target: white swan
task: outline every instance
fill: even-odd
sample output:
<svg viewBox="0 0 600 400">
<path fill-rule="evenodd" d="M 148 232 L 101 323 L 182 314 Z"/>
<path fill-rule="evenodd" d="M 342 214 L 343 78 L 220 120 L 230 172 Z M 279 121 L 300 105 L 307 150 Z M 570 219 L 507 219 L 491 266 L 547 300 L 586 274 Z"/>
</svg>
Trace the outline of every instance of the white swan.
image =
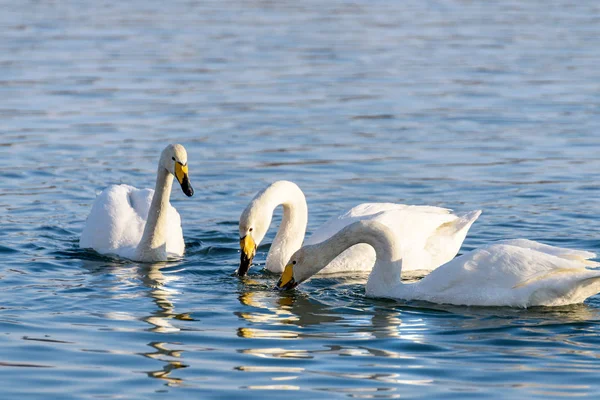
<svg viewBox="0 0 600 400">
<path fill-rule="evenodd" d="M 186 149 L 178 144 L 166 146 L 160 157 L 155 190 L 149 189 L 137 189 L 128 185 L 112 185 L 99 194 L 94 203 L 81 235 L 79 244 L 81 248 L 91 248 L 102 254 L 113 254 L 136 261 L 149 262 L 166 261 L 169 256 L 182 256 L 185 248 L 182 231 L 180 215 L 169 201 L 174 177 L 175 175 L 184 193 L 189 197 L 193 195 L 193 189 L 189 181 Z"/>
<path fill-rule="evenodd" d="M 474 211 L 461 215 L 454 214 L 448 209 L 429 206 L 413 206 L 389 203 L 365 203 L 357 206 L 336 218 L 332 218 L 318 229 L 306 240 L 304 244 L 315 244 L 327 239 L 347 225 L 359 220 L 376 220 L 391 228 L 402 247 L 402 253 L 404 260 L 404 271 L 423 274 L 452 259 L 458 251 L 471 225 L 480 215 L 481 211 Z M 241 277 L 246 274 L 250 266 L 257 247 L 261 242 L 270 226 L 273 212 L 279 205 L 283 205 L 283 216 L 281 224 L 268 253 L 266 264 L 267 270 L 276 273 L 281 273 L 290 256 L 302 246 L 306 229 L 308 214 L 306 201 L 303 193 L 297 185 L 288 181 L 277 181 L 258 193 L 242 213 L 240 218 L 239 227 L 241 254 L 240 265 L 237 272 Z M 375 261 L 375 252 L 369 245 L 358 244 L 332 260 L 323 273 L 333 273 L 370 271 Z"/>
<path fill-rule="evenodd" d="M 421 300 L 441 304 L 476 306 L 502 306 L 519 307 L 542 306 L 558 306 L 579 303 L 600 291 L 600 270 L 586 268 L 599 264 L 588 259 L 595 257 L 594 253 L 554 247 L 524 239 L 503 241 L 482 247 L 456 258 L 441 266 L 419 281 L 407 284 L 401 281 L 402 262 L 400 247 L 392 230 L 375 221 L 359 221 L 348 226 L 329 239 L 319 244 L 303 247 L 292 256 L 278 283 L 279 289 L 291 289 L 319 271 L 344 250 L 358 243 L 367 243 L 375 249 L 377 259 L 366 285 L 366 296 L 413 300 Z"/>
</svg>

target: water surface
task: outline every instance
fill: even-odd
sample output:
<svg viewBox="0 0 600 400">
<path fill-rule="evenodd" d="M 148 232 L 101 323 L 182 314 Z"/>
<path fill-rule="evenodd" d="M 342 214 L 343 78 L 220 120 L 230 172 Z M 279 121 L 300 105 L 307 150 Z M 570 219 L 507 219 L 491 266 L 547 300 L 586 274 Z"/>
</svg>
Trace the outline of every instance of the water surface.
<svg viewBox="0 0 600 400">
<path fill-rule="evenodd" d="M 600 120 L 600 7 L 594 2 L 363 1 L 349 2 L 192 1 L 148 2 L 121 1 L 4 2 L 0 16 L 0 228 L 0 383 L 2 398 L 36 399 L 265 398 L 550 398 L 599 395 L 600 295 L 573 307 L 524 310 L 438 306 L 364 298 L 364 277 L 314 279 L 290 294 L 270 290 L 277 278 L 255 266 L 244 281 L 231 276 L 239 261 L 237 219 L 255 192 L 276 179 L 292 179 L 304 190 L 310 207 L 309 232 L 337 213 L 366 200 L 445 206 L 460 211 L 484 209 L 465 241 L 462 252 L 499 239 L 524 237 L 550 244 L 598 252 Z M 152 187 L 160 150 L 171 141 L 186 145 L 196 196 L 188 200 L 177 187 L 171 200 L 182 216 L 187 248 L 185 259 L 155 266 L 109 259 L 78 248 L 78 237 L 96 194 L 110 183 Z M 274 229 L 259 250 L 257 262 L 263 264 Z"/>
</svg>

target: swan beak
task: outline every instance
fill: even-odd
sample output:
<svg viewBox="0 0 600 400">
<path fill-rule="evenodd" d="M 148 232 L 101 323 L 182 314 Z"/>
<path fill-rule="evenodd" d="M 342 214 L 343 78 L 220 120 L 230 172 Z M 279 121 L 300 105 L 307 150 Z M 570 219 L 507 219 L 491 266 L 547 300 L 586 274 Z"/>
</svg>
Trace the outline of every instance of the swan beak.
<svg viewBox="0 0 600 400">
<path fill-rule="evenodd" d="M 287 264 L 277 284 L 277 290 L 290 290 L 294 288 L 298 285 L 293 275 L 293 264 Z"/>
<path fill-rule="evenodd" d="M 240 265 L 237 272 L 238 276 L 245 276 L 250 268 L 251 264 L 256 252 L 256 245 L 251 235 L 248 234 L 240 239 L 240 247 L 241 251 L 240 258 Z"/>
<path fill-rule="evenodd" d="M 194 192 L 190 182 L 188 172 L 188 168 L 187 164 L 183 165 L 177 161 L 175 164 L 175 174 L 177 179 L 181 186 L 182 190 L 186 196 L 190 197 L 193 196 Z"/>
</svg>

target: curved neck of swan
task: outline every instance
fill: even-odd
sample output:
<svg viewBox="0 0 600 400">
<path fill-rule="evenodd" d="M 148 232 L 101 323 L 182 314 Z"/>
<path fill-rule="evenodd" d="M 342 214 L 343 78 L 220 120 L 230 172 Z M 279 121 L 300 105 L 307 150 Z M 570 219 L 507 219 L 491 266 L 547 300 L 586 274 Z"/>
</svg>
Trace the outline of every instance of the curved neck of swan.
<svg viewBox="0 0 600 400">
<path fill-rule="evenodd" d="M 317 273 L 325 267 L 345 250 L 359 243 L 366 243 L 374 248 L 376 255 L 376 261 L 369 277 L 368 285 L 383 285 L 387 287 L 391 285 L 398 285 L 401 281 L 402 262 L 400 248 L 392 232 L 385 226 L 366 221 L 362 221 L 348 226 L 327 240 L 318 244 L 304 247 L 311 247 L 311 253 L 317 255 L 318 261 L 313 263 L 313 269 L 307 277 Z"/>
<path fill-rule="evenodd" d="M 272 244 L 267 257 L 266 268 L 272 272 L 281 273 L 292 254 L 302 246 L 306 230 L 308 217 L 308 210 L 306 200 L 302 191 L 294 184 L 280 186 L 268 194 L 268 212 L 272 215 L 274 211 L 279 205 L 283 205 L 283 217 L 277 233 Z"/>
<path fill-rule="evenodd" d="M 173 181 L 173 176 L 163 167 L 159 165 L 155 189 L 142 238 L 136 250 L 139 258 L 144 261 L 163 261 L 166 256 L 167 218 L 170 194 L 172 189 Z"/>
</svg>

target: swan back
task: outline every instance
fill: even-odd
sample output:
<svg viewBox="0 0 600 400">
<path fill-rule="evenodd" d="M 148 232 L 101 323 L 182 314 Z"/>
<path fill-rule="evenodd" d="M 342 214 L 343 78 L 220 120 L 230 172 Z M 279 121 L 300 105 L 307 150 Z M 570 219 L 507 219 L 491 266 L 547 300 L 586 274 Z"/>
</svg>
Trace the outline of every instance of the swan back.
<svg viewBox="0 0 600 400">
<path fill-rule="evenodd" d="M 392 230 L 402 251 L 403 267 L 404 272 L 416 273 L 430 271 L 450 260 L 456 255 L 470 227 L 482 211 L 474 211 L 463 214 L 454 214 L 448 209 L 430 206 L 413 206 L 390 203 L 364 203 L 353 208 L 338 217 L 330 219 L 306 240 L 304 244 L 313 244 L 321 242 L 351 223 L 362 220 L 371 220 L 380 222 Z M 348 272 L 363 267 L 362 271 L 369 271 L 374 264 L 375 253 L 372 247 L 364 244 L 359 244 L 347 250 L 334 260 L 323 272 L 328 273 Z"/>
<path fill-rule="evenodd" d="M 568 260 L 578 261 L 590 266 L 596 266 L 600 265 L 599 263 L 589 260 L 592 258 L 596 258 L 596 253 L 586 251 L 564 248 L 549 245 L 526 239 L 510 239 L 496 242 L 495 244 L 504 244 L 530 249 L 558 257 Z"/>
<path fill-rule="evenodd" d="M 599 278 L 600 271 L 587 269 L 584 261 L 568 259 L 551 254 L 566 250 L 529 241 L 514 241 L 518 244 L 534 244 L 530 248 L 501 242 L 486 246 L 456 258 L 442 266 L 415 284 L 403 286 L 413 286 L 412 298 L 434 302 L 462 305 L 497 306 L 507 306 L 526 307 L 536 305 L 560 305 L 577 303 L 600 290 Z M 407 298 L 406 293 L 401 293 L 404 288 L 398 288 L 393 297 Z M 547 251 L 538 251 L 536 247 L 542 248 Z M 581 285 L 585 280 L 590 283 Z"/>
</svg>

